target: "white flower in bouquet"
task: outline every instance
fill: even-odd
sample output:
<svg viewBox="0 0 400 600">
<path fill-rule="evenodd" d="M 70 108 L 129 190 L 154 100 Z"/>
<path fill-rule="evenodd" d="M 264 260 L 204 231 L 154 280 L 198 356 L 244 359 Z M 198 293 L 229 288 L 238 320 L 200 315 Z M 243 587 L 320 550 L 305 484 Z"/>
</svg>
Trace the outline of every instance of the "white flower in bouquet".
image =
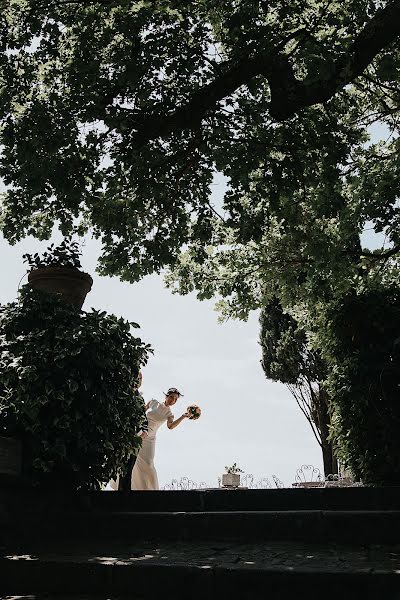
<svg viewBox="0 0 400 600">
<path fill-rule="evenodd" d="M 200 407 L 194 404 L 193 404 L 187 407 L 187 413 L 190 420 L 195 420 L 199 418 L 201 414 L 201 410 Z"/>
</svg>

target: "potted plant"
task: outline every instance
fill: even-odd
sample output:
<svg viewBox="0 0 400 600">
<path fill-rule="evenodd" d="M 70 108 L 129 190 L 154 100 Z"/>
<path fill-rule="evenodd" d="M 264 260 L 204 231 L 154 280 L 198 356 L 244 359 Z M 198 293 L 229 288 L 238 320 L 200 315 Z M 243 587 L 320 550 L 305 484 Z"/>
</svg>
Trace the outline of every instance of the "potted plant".
<svg viewBox="0 0 400 600">
<path fill-rule="evenodd" d="M 77 241 L 73 241 L 69 238 L 65 238 L 59 246 L 50 245 L 41 257 L 38 253 L 32 254 L 24 254 L 23 258 L 30 268 L 28 276 L 28 281 L 31 287 L 51 293 L 60 294 L 64 300 L 74 305 L 76 308 L 81 309 L 87 294 L 91 289 L 93 282 L 92 277 L 81 270 L 80 256 L 81 254 Z"/>
<path fill-rule="evenodd" d="M 222 485 L 225 487 L 240 487 L 240 473 L 243 473 L 243 470 L 239 468 L 235 462 L 231 467 L 225 466 L 226 473 L 222 475 Z"/>
<path fill-rule="evenodd" d="M 70 490 L 100 489 L 101 484 L 115 477 L 132 453 L 136 453 L 142 442 L 138 434 L 145 420 L 144 402 L 137 391 L 139 368 L 146 363 L 151 348 L 133 335 L 132 329 L 139 326 L 116 316 L 93 310 L 89 312 L 79 311 L 53 294 L 48 294 L 25 285 L 18 301 L 0 307 L 0 437 L 22 441 L 22 477 L 29 485 Z"/>
</svg>

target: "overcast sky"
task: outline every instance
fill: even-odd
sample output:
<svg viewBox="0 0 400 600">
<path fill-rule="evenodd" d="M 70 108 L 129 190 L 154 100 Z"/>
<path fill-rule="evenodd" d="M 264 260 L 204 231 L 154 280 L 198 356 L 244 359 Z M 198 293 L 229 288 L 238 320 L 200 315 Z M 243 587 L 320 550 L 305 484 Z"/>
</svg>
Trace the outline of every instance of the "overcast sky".
<svg viewBox="0 0 400 600">
<path fill-rule="evenodd" d="M 180 297 L 165 289 L 161 277 L 151 275 L 135 285 L 124 283 L 115 278 L 99 277 L 95 272 L 96 261 L 101 247 L 87 236 L 82 259 L 83 268 L 93 276 L 94 284 L 83 308 L 87 310 L 93 307 L 141 324 L 140 337 L 156 351 L 143 371 L 143 394 L 146 401 L 153 398 L 163 401 L 163 391 L 172 386 L 178 387 L 185 395 L 174 407 L 174 415 L 179 417 L 190 403 L 197 403 L 203 411 L 199 421 L 185 421 L 177 428 L 171 431 L 164 426 L 159 430 L 156 451 L 156 466 L 161 487 L 170 483 L 173 478 L 187 477 L 197 483 L 203 482 L 216 487 L 218 478 L 224 471 L 224 467 L 235 462 L 247 473 L 252 473 L 257 480 L 275 474 L 288 486 L 294 481 L 296 469 L 303 464 L 312 464 L 322 470 L 321 452 L 309 426 L 286 387 L 266 380 L 260 364 L 260 356 L 258 314 L 254 312 L 247 323 L 234 321 L 219 325 L 212 301 L 199 302 L 193 295 Z M 50 242 L 40 242 L 30 237 L 12 247 L 0 237 L 1 277 L 0 303 L 14 301 L 17 296 L 18 285 L 26 270 L 21 257 L 26 252 L 43 251 Z M 217 200 L 221 197 L 224 183 L 217 180 L 213 195 Z M 372 243 L 367 233 L 364 241 Z"/>
<path fill-rule="evenodd" d="M 175 417 L 183 413 L 188 404 L 196 402 L 202 409 L 202 417 L 194 422 L 185 420 L 179 427 L 171 431 L 164 427 L 159 430 L 156 454 L 156 464 L 161 486 L 185 475 L 197 483 L 203 481 L 210 485 L 216 485 L 218 476 L 223 473 L 225 466 L 237 462 L 245 471 L 261 478 L 276 473 L 286 484 L 293 480 L 296 468 L 303 462 L 321 467 L 320 450 L 309 427 L 284 385 L 267 382 L 260 365 L 260 348 L 258 342 L 258 315 L 254 314 L 247 323 L 235 322 L 219 325 L 212 302 L 200 302 L 193 296 L 180 297 L 165 290 L 161 277 L 151 276 L 134 285 L 120 282 L 117 278 L 100 277 L 94 272 L 99 249 L 98 242 L 87 239 L 82 260 L 83 268 L 93 276 L 94 284 L 84 306 L 87 311 L 91 307 L 104 310 L 140 324 L 140 337 L 153 346 L 155 352 L 143 372 L 143 394 L 147 402 L 151 397 L 163 401 L 163 393 L 169 386 L 177 386 L 185 395 L 174 408 Z M 16 300 L 19 281 L 26 271 L 21 257 L 24 252 L 42 251 L 48 244 L 29 238 L 12 247 L 1 238 L 1 280 L 0 303 Z"/>
</svg>

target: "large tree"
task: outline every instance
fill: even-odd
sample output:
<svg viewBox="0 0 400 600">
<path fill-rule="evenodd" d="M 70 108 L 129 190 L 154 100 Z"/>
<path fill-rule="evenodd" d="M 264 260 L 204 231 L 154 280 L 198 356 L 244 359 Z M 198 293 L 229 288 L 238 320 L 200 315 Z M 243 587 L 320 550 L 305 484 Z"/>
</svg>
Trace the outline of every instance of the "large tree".
<svg viewBox="0 0 400 600">
<path fill-rule="evenodd" d="M 367 220 L 386 232 L 392 245 L 370 259 L 382 264 L 399 251 L 397 192 L 399 161 L 395 135 L 385 143 L 366 147 L 368 125 L 378 120 L 395 132 L 398 127 L 400 0 L 263 1 L 251 0 L 145 1 L 3 0 L 4 9 L 0 18 L 1 66 L 0 116 L 2 149 L 0 172 L 9 189 L 3 199 L 1 220 L 4 234 L 11 242 L 27 234 L 46 237 L 56 221 L 64 231 L 92 229 L 104 244 L 100 270 L 131 281 L 169 265 L 176 265 L 183 291 L 197 287 L 202 297 L 219 292 L 233 299 L 239 316 L 244 316 L 268 291 L 272 280 L 282 294 L 300 285 L 308 293 L 317 286 L 320 294 L 338 274 L 347 282 L 357 275 L 364 254 L 357 235 Z M 225 175 L 229 183 L 221 211 L 210 203 L 210 188 L 215 170 Z"/>
<path fill-rule="evenodd" d="M 308 421 L 322 452 L 325 476 L 338 473 L 338 466 L 330 437 L 331 420 L 330 415 L 330 400 L 325 384 L 328 374 L 328 364 L 322 357 L 320 352 L 310 347 L 306 330 L 289 314 L 284 312 L 279 301 L 275 298 L 262 309 L 260 317 L 260 343 L 262 351 L 262 367 L 267 378 L 285 384 L 293 395 L 300 409 Z"/>
<path fill-rule="evenodd" d="M 132 281 L 169 266 L 169 283 L 182 293 L 196 290 L 201 299 L 221 295 L 224 314 L 243 318 L 275 296 L 301 322 L 303 308 L 311 323 L 320 308 L 351 292 L 361 294 L 379 281 L 398 282 L 400 245 L 399 208 L 400 0 L 203 0 L 142 0 L 3 0 L 4 10 L 0 17 L 0 174 L 9 188 L 2 201 L 0 219 L 4 235 L 12 242 L 30 233 L 44 239 L 57 221 L 63 232 L 91 230 L 104 243 L 99 270 Z M 368 222 L 377 232 L 385 232 L 387 244 L 374 251 L 361 247 L 360 234 Z M 221 207 L 211 203 L 210 192 L 215 171 L 225 177 L 228 185 Z M 378 123 L 388 132 L 385 141 L 368 144 L 370 128 Z"/>
</svg>

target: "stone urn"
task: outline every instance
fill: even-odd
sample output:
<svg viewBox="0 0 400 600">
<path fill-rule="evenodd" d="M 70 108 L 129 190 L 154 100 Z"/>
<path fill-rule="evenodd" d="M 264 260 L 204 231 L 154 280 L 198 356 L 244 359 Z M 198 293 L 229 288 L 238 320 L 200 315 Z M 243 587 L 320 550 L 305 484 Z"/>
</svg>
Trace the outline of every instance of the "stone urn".
<svg viewBox="0 0 400 600">
<path fill-rule="evenodd" d="M 222 486 L 225 487 L 239 487 L 240 485 L 240 474 L 238 473 L 226 473 L 222 475 Z"/>
<path fill-rule="evenodd" d="M 32 288 L 52 293 L 61 295 L 66 302 L 70 303 L 80 310 L 85 300 L 86 296 L 92 288 L 93 280 L 89 274 L 74 268 L 49 266 L 50 267 L 40 267 L 29 272 L 28 281 Z"/>
</svg>

